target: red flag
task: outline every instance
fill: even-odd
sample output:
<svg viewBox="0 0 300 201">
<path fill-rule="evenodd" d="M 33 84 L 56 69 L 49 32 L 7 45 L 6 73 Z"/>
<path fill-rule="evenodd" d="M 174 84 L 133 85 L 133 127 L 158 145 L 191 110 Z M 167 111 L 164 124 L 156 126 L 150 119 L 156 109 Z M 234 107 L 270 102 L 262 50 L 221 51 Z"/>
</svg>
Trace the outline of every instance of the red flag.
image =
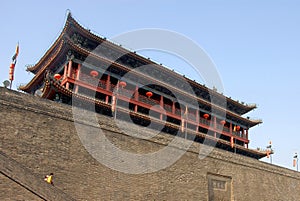
<svg viewBox="0 0 300 201">
<path fill-rule="evenodd" d="M 14 70 L 15 64 L 13 63 L 10 64 L 9 75 L 9 80 L 12 81 L 14 80 Z"/>
<path fill-rule="evenodd" d="M 15 53 L 13 57 L 12 58 L 12 63 L 10 64 L 9 75 L 9 79 L 11 82 L 12 85 L 12 81 L 14 80 L 14 70 L 17 60 L 17 59 L 19 52 L 19 42 L 16 47 Z M 11 89 L 11 85 L 10 86 Z"/>
<path fill-rule="evenodd" d="M 293 167 L 297 166 L 296 165 L 296 159 L 293 159 Z"/>
<path fill-rule="evenodd" d="M 12 56 L 12 60 L 15 64 L 19 53 L 19 42 L 16 47 L 15 53 L 13 57 Z"/>
</svg>

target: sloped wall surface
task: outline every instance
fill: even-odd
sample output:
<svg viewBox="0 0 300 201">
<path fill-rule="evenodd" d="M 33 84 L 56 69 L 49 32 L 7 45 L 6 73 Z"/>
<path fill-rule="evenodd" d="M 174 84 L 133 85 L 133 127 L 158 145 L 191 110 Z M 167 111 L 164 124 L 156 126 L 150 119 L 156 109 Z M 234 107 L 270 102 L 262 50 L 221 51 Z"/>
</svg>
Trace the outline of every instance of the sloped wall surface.
<svg viewBox="0 0 300 201">
<path fill-rule="evenodd" d="M 300 200 L 298 190 L 300 186 L 300 176 L 297 172 L 218 149 L 214 149 L 207 157 L 199 159 L 199 149 L 204 146 L 194 142 L 187 152 L 174 164 L 156 172 L 140 174 L 130 174 L 118 171 L 104 165 L 93 157 L 83 145 L 82 140 L 92 138 L 96 141 L 95 132 L 99 128 L 91 123 L 86 117 L 91 114 L 87 112 L 82 112 L 81 123 L 81 128 L 85 131 L 84 136 L 79 136 L 75 128 L 72 107 L 25 94 L 0 88 L 0 137 L 1 143 L 0 150 L 9 158 L 22 165 L 44 184 L 43 175 L 54 172 L 54 188 L 68 197 L 78 200 L 212 200 L 226 200 L 246 201 L 261 200 L 265 201 L 270 200 L 275 201 Z M 151 129 L 142 129 L 130 124 L 125 124 L 126 132 L 115 124 L 112 118 L 99 115 L 97 118 L 98 124 L 109 141 L 121 150 L 127 152 L 144 154 L 151 153 L 165 148 L 174 137 L 167 134 L 161 133 L 147 139 L 138 138 L 134 136 L 138 133 L 144 134 L 151 133 Z M 6 176 L 2 170 L 0 175 L 1 187 L 0 200 L 40 200 L 40 198 L 30 191 L 21 189 L 25 188 Z M 155 167 L 155 163 L 150 164 L 143 164 L 147 170 L 147 166 Z M 3 170 L 4 164 L 0 162 L 1 167 Z M 116 156 L 116 160 L 124 160 Z M 100 157 L 102 153 L 97 153 Z M 17 182 L 22 184 L 22 180 Z"/>
</svg>

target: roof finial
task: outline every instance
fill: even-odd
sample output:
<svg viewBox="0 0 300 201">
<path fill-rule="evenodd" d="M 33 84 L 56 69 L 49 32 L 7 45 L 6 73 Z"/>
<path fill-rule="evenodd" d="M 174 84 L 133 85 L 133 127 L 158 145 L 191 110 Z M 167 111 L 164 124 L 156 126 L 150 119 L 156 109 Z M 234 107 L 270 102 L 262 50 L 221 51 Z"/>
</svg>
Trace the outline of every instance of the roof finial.
<svg viewBox="0 0 300 201">
<path fill-rule="evenodd" d="M 71 10 L 70 9 L 66 9 L 67 18 L 68 17 L 72 17 Z"/>
</svg>

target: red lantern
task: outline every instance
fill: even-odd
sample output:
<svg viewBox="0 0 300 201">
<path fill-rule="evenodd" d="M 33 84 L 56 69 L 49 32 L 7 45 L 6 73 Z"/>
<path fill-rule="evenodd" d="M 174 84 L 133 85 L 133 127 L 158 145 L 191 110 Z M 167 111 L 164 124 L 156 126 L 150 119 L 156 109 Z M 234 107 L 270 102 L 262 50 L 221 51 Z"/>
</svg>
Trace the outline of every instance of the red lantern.
<svg viewBox="0 0 300 201">
<path fill-rule="evenodd" d="M 61 79 L 61 75 L 59 74 L 55 74 L 54 77 L 56 80 L 60 80 Z"/>
<path fill-rule="evenodd" d="M 236 131 L 239 131 L 240 130 L 240 126 L 236 126 Z"/>
<path fill-rule="evenodd" d="M 220 122 L 223 126 L 224 124 L 225 126 L 226 122 L 225 120 L 221 120 Z"/>
<path fill-rule="evenodd" d="M 93 69 L 90 73 L 91 76 L 94 77 L 98 76 L 98 72 L 94 70 Z"/>
<path fill-rule="evenodd" d="M 126 87 L 127 83 L 125 81 L 121 81 L 120 83 L 119 81 L 119 85 L 123 88 Z"/>
<path fill-rule="evenodd" d="M 208 119 L 209 118 L 209 114 L 205 114 L 202 116 L 206 119 Z"/>
<path fill-rule="evenodd" d="M 146 92 L 146 96 L 149 98 L 153 96 L 153 93 L 149 91 L 150 92 Z"/>
</svg>

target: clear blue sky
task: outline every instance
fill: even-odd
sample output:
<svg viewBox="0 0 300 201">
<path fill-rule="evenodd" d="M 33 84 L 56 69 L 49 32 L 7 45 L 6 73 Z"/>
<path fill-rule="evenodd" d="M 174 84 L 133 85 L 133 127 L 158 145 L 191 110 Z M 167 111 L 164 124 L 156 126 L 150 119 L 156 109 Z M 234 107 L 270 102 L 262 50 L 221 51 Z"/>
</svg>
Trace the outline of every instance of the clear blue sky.
<svg viewBox="0 0 300 201">
<path fill-rule="evenodd" d="M 136 0 L 104 1 L 85 1 L 81 0 L 73 1 L 2 1 L 0 9 L 1 39 L 0 60 L 1 68 L 0 79 L 1 83 L 8 78 L 8 69 L 18 40 L 20 44 L 20 54 L 17 63 L 13 88 L 16 89 L 18 85 L 27 82 L 33 77 L 25 71 L 25 65 L 36 63 L 54 41 L 62 29 L 65 21 L 66 10 L 70 9 L 74 17 L 84 26 L 99 34 L 108 38 L 134 29 L 149 28 L 160 28 L 174 31 L 180 33 L 193 40 L 209 54 L 215 63 L 222 78 L 226 96 L 248 103 L 258 103 L 258 109 L 246 115 L 255 118 L 261 118 L 264 123 L 250 130 L 250 148 L 265 147 L 271 139 L 275 152 L 273 163 L 284 167 L 292 168 L 292 158 L 295 152 L 300 152 L 300 134 L 298 130 L 300 123 L 299 111 L 300 87 L 300 3 L 295 0 L 279 0 L 275 1 L 267 0 L 263 1 L 259 0 L 238 0 L 224 1 L 220 0 L 198 1 L 183 1 L 163 0 L 142 1 Z M 193 79 L 193 73 L 184 72 L 179 61 L 153 53 L 152 58 L 175 69 Z"/>
</svg>

